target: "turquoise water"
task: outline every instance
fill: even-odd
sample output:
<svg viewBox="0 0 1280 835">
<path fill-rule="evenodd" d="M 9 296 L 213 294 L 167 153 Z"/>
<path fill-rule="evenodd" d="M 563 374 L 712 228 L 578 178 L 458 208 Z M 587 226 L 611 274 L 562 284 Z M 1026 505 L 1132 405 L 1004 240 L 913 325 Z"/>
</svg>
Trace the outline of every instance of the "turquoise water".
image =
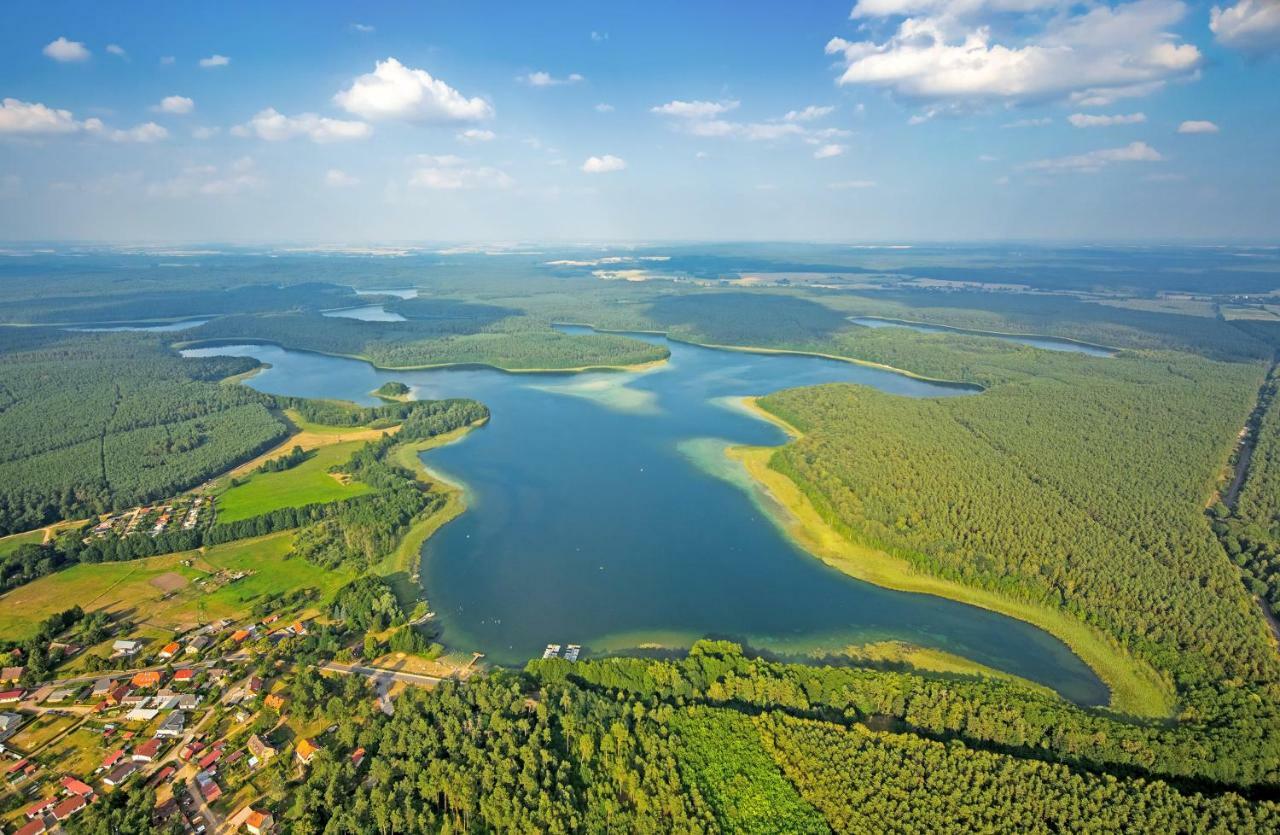
<svg viewBox="0 0 1280 835">
<path fill-rule="evenodd" d="M 649 372 L 517 375 L 479 368 L 383 372 L 363 362 L 258 345 L 198 349 L 183 353 L 252 355 L 272 365 L 247 383 L 271 393 L 375 402 L 367 393 L 393 378 L 411 385 L 417 398 L 471 396 L 489 405 L 493 419 L 458 443 L 428 452 L 423 460 L 435 473 L 465 485 L 469 510 L 430 539 L 424 549 L 423 584 L 447 646 L 481 651 L 496 663 L 521 664 L 550 643 L 583 645 L 586 655 L 650 646 L 684 646 L 704 635 L 734 639 L 756 648 L 797 655 L 838 651 L 849 644 L 891 638 L 945 650 L 1042 683 L 1081 703 L 1105 704 L 1108 690 L 1066 646 L 1045 632 L 1011 618 L 941 598 L 886 590 L 848 578 L 793 545 L 770 520 L 766 502 L 722 455 L 726 444 L 776 445 L 786 441 L 779 429 L 736 408 L 736 398 L 796 386 L 835 382 L 856 383 L 907 397 L 966 396 L 971 391 L 823 358 L 721 351 L 670 342 L 671 361 Z"/>
<path fill-rule="evenodd" d="M 1097 357 L 1110 357 L 1114 355 L 1113 351 L 1102 347 L 1065 339 L 1058 339 L 1051 337 L 1002 333 L 964 329 L 899 320 L 874 317 L 849 317 L 849 321 L 860 326 L 875 328 L 898 327 L 925 333 L 945 333 L 975 335 L 1026 345 L 1046 350 L 1084 354 Z"/>
</svg>

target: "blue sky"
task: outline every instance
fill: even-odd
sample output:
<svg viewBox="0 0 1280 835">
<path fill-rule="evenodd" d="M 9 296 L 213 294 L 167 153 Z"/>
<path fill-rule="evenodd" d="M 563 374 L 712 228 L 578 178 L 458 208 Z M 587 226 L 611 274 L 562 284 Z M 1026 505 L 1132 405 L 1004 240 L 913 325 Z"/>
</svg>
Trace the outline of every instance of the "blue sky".
<svg viewBox="0 0 1280 835">
<path fill-rule="evenodd" d="M 0 237 L 13 240 L 308 242 L 727 239 L 731 240 L 1280 239 L 1280 0 L 1238 0 L 1220 5 L 1162 0 L 1077 3 L 1037 0 L 847 0 L 797 3 L 153 3 L 52 2 L 8 4 L 0 47 Z"/>
</svg>

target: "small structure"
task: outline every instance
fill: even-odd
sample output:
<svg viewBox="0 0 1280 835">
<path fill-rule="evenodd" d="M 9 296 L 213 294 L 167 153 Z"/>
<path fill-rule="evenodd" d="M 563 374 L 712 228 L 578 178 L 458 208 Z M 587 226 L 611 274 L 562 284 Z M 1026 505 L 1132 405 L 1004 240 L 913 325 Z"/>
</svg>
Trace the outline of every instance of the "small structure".
<svg viewBox="0 0 1280 835">
<path fill-rule="evenodd" d="M 180 644 L 177 642 L 170 642 L 161 649 L 158 655 L 159 658 L 164 659 L 169 659 L 175 656 L 180 650 Z"/>
<path fill-rule="evenodd" d="M 265 761 L 271 759 L 278 753 L 277 749 L 264 741 L 255 733 L 249 739 L 247 743 L 247 747 L 251 754 L 260 761 Z"/>
<path fill-rule="evenodd" d="M 21 714 L 9 712 L 0 713 L 0 741 L 6 740 L 15 733 L 23 724 L 25 720 Z"/>
<path fill-rule="evenodd" d="M 350 758 L 354 767 L 358 769 L 365 758 L 366 754 L 364 747 L 359 747 L 352 753 Z"/>
<path fill-rule="evenodd" d="M 265 706 L 278 712 L 282 712 L 285 705 L 285 698 L 281 695 L 272 693 L 267 695 L 264 700 Z"/>
<path fill-rule="evenodd" d="M 114 787 L 121 785 L 127 781 L 140 768 L 137 764 L 131 761 L 127 761 L 117 766 L 109 772 L 103 781 L 106 785 Z"/>
<path fill-rule="evenodd" d="M 91 693 L 92 697 L 96 698 L 105 696 L 115 687 L 115 682 L 109 678 L 100 678 L 94 684 Z"/>
<path fill-rule="evenodd" d="M 142 644 L 140 640 L 126 639 L 124 640 L 116 640 L 113 644 L 113 657 L 130 657 L 140 652 L 142 648 Z"/>
<path fill-rule="evenodd" d="M 143 762 L 148 763 L 153 761 L 158 755 L 164 742 L 158 738 L 154 738 L 139 745 L 132 753 L 132 760 L 135 762 Z"/>
<path fill-rule="evenodd" d="M 192 668 L 182 668 L 175 670 L 172 680 L 174 684 L 188 684 L 194 681 L 197 672 Z"/>
<path fill-rule="evenodd" d="M 94 795 L 94 790 L 89 785 L 78 779 L 69 775 L 63 778 L 60 782 L 60 786 L 67 795 L 75 795 L 90 798 Z"/>
<path fill-rule="evenodd" d="M 25 692 L 23 689 L 10 689 L 0 693 L 0 704 L 15 703 L 22 700 Z"/>
<path fill-rule="evenodd" d="M 165 721 L 156 732 L 155 738 L 174 738 L 181 735 L 185 727 L 186 716 L 184 712 L 180 710 L 175 710 L 167 717 Z"/>
<path fill-rule="evenodd" d="M 88 802 L 85 797 L 79 795 L 75 795 L 64 800 L 55 805 L 51 811 L 52 816 L 57 820 L 61 822 L 67 820 L 75 814 L 84 809 Z"/>
<path fill-rule="evenodd" d="M 25 671 L 25 667 L 21 666 L 5 666 L 0 672 L 0 684 L 18 683 L 22 677 Z"/>
<path fill-rule="evenodd" d="M 295 753 L 298 759 L 304 764 L 308 764 L 321 749 L 312 740 L 305 738 L 298 743 Z"/>
<path fill-rule="evenodd" d="M 568 645 L 564 657 L 568 662 L 576 662 L 581 651 L 581 647 L 578 645 Z"/>
<path fill-rule="evenodd" d="M 103 770 L 112 768 L 117 764 L 125 757 L 125 753 L 124 749 L 117 749 L 105 757 L 100 765 L 99 770 Z"/>
<path fill-rule="evenodd" d="M 263 811 L 255 811 L 251 810 L 244 823 L 246 830 L 253 835 L 265 835 L 273 829 L 274 821 L 272 816 L 269 812 Z"/>
<path fill-rule="evenodd" d="M 135 674 L 131 680 L 131 684 L 135 687 L 142 688 L 153 687 L 158 686 L 161 680 L 161 672 L 152 670 L 150 671 L 145 671 Z"/>
<path fill-rule="evenodd" d="M 198 655 L 212 644 L 212 640 L 207 635 L 199 635 L 190 640 L 186 646 L 185 650 L 185 654 L 190 655 Z"/>
</svg>

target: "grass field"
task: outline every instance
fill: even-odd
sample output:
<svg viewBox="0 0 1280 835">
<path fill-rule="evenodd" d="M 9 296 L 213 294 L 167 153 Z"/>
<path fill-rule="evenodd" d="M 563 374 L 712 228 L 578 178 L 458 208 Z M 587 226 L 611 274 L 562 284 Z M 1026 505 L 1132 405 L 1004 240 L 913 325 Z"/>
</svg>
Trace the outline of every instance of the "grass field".
<svg viewBox="0 0 1280 835">
<path fill-rule="evenodd" d="M 314 448 L 309 459 L 288 470 L 270 473 L 258 473 L 248 476 L 240 486 L 230 488 L 217 497 L 217 522 L 230 522 L 255 516 L 285 507 L 295 507 L 349 498 L 370 492 L 371 488 L 360 482 L 345 482 L 329 472 L 331 467 L 345 463 L 354 451 L 364 444 L 365 440 L 348 440 Z"/>
<path fill-rule="evenodd" d="M 8 741 L 9 745 L 25 753 L 30 753 L 36 750 L 61 733 L 80 721 L 80 716 L 61 716 L 50 714 L 44 714 L 37 717 L 27 724 L 22 730 Z"/>
<path fill-rule="evenodd" d="M 35 530 L 11 535 L 0 538 L 0 557 L 6 556 L 11 553 L 23 544 L 40 544 L 44 539 L 44 529 Z"/>
<path fill-rule="evenodd" d="M 179 627 L 224 617 L 236 618 L 246 613 L 254 600 L 263 595 L 307 587 L 318 588 L 323 602 L 354 576 L 352 572 L 327 570 L 300 559 L 287 559 L 293 534 L 287 532 L 215 546 L 203 552 L 187 552 L 125 562 L 80 564 L 25 585 L 0 598 L 0 634 L 20 640 L 34 633 L 40 621 L 77 603 L 88 611 L 103 610 L 132 617 L 142 628 L 139 633 L 159 636 Z M 220 571 L 253 571 L 253 576 L 203 591 L 196 582 Z"/>
<path fill-rule="evenodd" d="M 737 461 L 786 514 L 778 523 L 799 546 L 833 567 L 860 580 L 900 591 L 930 594 L 991 610 L 1033 624 L 1065 642 L 1111 688 L 1111 708 L 1138 716 L 1166 717 L 1172 712 L 1174 701 L 1172 689 L 1150 666 L 1125 653 L 1092 628 L 1062 611 L 1039 606 L 915 571 L 904 559 L 896 558 L 880 550 L 851 541 L 826 523 L 795 482 L 768 466 L 776 447 L 733 447 L 726 452 Z M 799 431 L 757 406 L 753 397 L 743 402 L 755 414 L 778 425 L 796 438 Z"/>
</svg>

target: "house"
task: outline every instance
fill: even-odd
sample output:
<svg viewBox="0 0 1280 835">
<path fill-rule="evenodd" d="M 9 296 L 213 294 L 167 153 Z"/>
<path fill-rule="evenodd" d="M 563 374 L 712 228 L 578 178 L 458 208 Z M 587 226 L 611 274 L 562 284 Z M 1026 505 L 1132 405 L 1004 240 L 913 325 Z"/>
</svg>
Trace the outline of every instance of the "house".
<svg viewBox="0 0 1280 835">
<path fill-rule="evenodd" d="M 245 749 L 240 749 L 233 752 L 227 758 L 224 765 L 230 766 L 234 764 L 244 757 L 245 753 Z"/>
<path fill-rule="evenodd" d="M 354 767 L 359 768 L 365 757 L 366 753 L 364 748 L 361 747 L 352 752 L 350 759 Z"/>
<path fill-rule="evenodd" d="M 132 760 L 135 762 L 152 762 L 162 749 L 163 742 L 160 738 L 154 738 L 141 744 L 135 748 L 132 754 Z"/>
<path fill-rule="evenodd" d="M 194 710 L 200 705 L 200 696 L 196 694 L 181 694 L 177 696 L 176 707 L 181 710 Z"/>
<path fill-rule="evenodd" d="M 12 689 L 0 692 L 0 704 L 9 703 L 15 703 L 22 700 L 25 691 L 21 689 Z"/>
<path fill-rule="evenodd" d="M 31 694 L 29 699 L 37 704 L 41 704 L 50 699 L 50 698 L 57 688 L 52 685 L 44 685 Z"/>
<path fill-rule="evenodd" d="M 106 696 L 105 703 L 112 705 L 118 705 L 123 704 L 125 698 L 129 696 L 131 692 L 130 688 L 124 685 L 121 685 L 111 690 Z"/>
<path fill-rule="evenodd" d="M 214 779 L 206 775 L 197 775 L 197 781 L 199 790 L 202 796 L 207 803 L 212 803 L 219 799 L 222 795 L 222 789 Z"/>
<path fill-rule="evenodd" d="M 11 764 L 6 770 L 6 775 L 13 775 L 18 774 L 24 770 L 30 762 L 30 760 L 26 758 L 22 758 Z"/>
<path fill-rule="evenodd" d="M 88 803 L 85 797 L 79 795 L 75 795 L 66 799 L 55 805 L 51 811 L 52 816 L 59 821 L 65 821 L 83 809 Z"/>
<path fill-rule="evenodd" d="M 22 677 L 26 668 L 22 666 L 5 666 L 0 672 L 0 684 L 11 683 L 17 683 Z"/>
<path fill-rule="evenodd" d="M 251 636 L 251 632 L 249 630 L 241 629 L 234 632 L 232 636 L 232 640 L 237 643 L 242 643 Z"/>
<path fill-rule="evenodd" d="M 158 738 L 173 738 L 181 735 L 185 727 L 186 716 L 184 712 L 180 710 L 175 710 L 169 715 L 161 726 L 156 732 L 155 736 Z"/>
<path fill-rule="evenodd" d="M 48 701 L 53 702 L 63 702 L 76 700 L 80 691 L 78 687 L 70 687 L 57 690 L 51 693 L 48 697 Z"/>
<path fill-rule="evenodd" d="M 124 749 L 117 749 L 105 757 L 100 765 L 99 770 L 109 769 L 118 764 L 125 755 Z"/>
<path fill-rule="evenodd" d="M 113 652 L 113 656 L 119 657 L 120 656 L 129 657 L 137 654 L 142 648 L 142 642 L 137 640 L 117 640 L 112 644 Z"/>
<path fill-rule="evenodd" d="M 168 659 L 173 657 L 180 651 L 180 644 L 176 642 L 170 642 L 161 649 L 158 655 L 159 659 Z"/>
<path fill-rule="evenodd" d="M 82 781 L 72 776 L 66 776 L 59 782 L 65 794 L 87 797 L 92 797 L 94 790 L 88 785 Z"/>
<path fill-rule="evenodd" d="M 137 722 L 149 722 L 157 716 L 159 711 L 153 708 L 145 708 L 139 707 L 131 710 L 125 717 L 126 721 Z"/>
<path fill-rule="evenodd" d="M 198 768 L 202 771 L 208 771 L 217 761 L 220 757 L 222 752 L 222 748 L 218 748 L 211 751 L 198 761 Z"/>
<path fill-rule="evenodd" d="M 30 806 L 25 810 L 25 814 L 28 819 L 34 819 L 41 816 L 55 805 L 59 800 L 55 797 L 50 797 L 41 800 Z"/>
<path fill-rule="evenodd" d="M 184 652 L 189 655 L 197 655 L 207 648 L 212 644 L 212 640 L 208 637 L 204 635 L 199 635 L 188 642 Z"/>
<path fill-rule="evenodd" d="M 149 696 L 145 694 L 130 690 L 120 700 L 121 705 L 127 707 L 139 707 L 149 700 Z"/>
<path fill-rule="evenodd" d="M 264 702 L 265 706 L 278 712 L 282 711 L 285 705 L 285 699 L 283 696 L 276 694 L 269 694 L 265 697 Z"/>
<path fill-rule="evenodd" d="M 192 756 L 200 751 L 204 748 L 204 744 L 197 741 L 192 741 L 183 747 L 180 751 L 178 756 L 183 761 L 188 761 Z"/>
<path fill-rule="evenodd" d="M 272 815 L 268 812 L 251 811 L 246 818 L 244 824 L 247 831 L 253 835 L 264 835 L 272 829 L 274 822 Z"/>
<path fill-rule="evenodd" d="M 21 827 L 14 831 L 14 835 L 41 835 L 49 830 L 42 817 L 28 822 Z"/>
<path fill-rule="evenodd" d="M 308 634 L 307 625 L 302 621 L 295 621 L 286 628 L 286 631 L 294 635 L 302 636 Z"/>
<path fill-rule="evenodd" d="M 25 720 L 21 714 L 8 712 L 0 713 L 0 741 L 7 739 L 15 733 L 23 724 Z"/>
<path fill-rule="evenodd" d="M 277 749 L 264 741 L 255 733 L 249 739 L 247 743 L 247 747 L 251 754 L 260 761 L 265 761 L 272 758 L 278 753 Z"/>
<path fill-rule="evenodd" d="M 136 674 L 131 680 L 131 684 L 136 687 L 141 688 L 153 687 L 158 686 L 161 680 L 161 673 L 158 671 L 144 671 Z"/>
<path fill-rule="evenodd" d="M 136 763 L 129 761 L 121 764 L 108 773 L 103 782 L 109 786 L 117 786 L 122 784 L 138 771 L 139 767 Z"/>
<path fill-rule="evenodd" d="M 94 684 L 91 693 L 92 697 L 102 697 L 107 695 L 115 686 L 115 682 L 109 678 L 100 678 Z"/>
<path fill-rule="evenodd" d="M 146 787 L 153 788 L 162 784 L 173 776 L 176 772 L 176 768 L 172 765 L 168 765 L 158 771 L 147 781 Z"/>
<path fill-rule="evenodd" d="M 257 694 L 262 691 L 264 684 L 263 680 L 257 676 L 251 676 L 248 683 L 248 688 L 251 693 Z"/>
<path fill-rule="evenodd" d="M 191 668 L 182 668 L 175 670 L 172 681 L 176 684 L 188 684 L 194 681 L 197 672 Z"/>
<path fill-rule="evenodd" d="M 314 756 L 321 750 L 314 742 L 309 739 L 304 738 L 298 744 L 295 751 L 297 758 L 304 764 L 309 763 Z"/>
</svg>

